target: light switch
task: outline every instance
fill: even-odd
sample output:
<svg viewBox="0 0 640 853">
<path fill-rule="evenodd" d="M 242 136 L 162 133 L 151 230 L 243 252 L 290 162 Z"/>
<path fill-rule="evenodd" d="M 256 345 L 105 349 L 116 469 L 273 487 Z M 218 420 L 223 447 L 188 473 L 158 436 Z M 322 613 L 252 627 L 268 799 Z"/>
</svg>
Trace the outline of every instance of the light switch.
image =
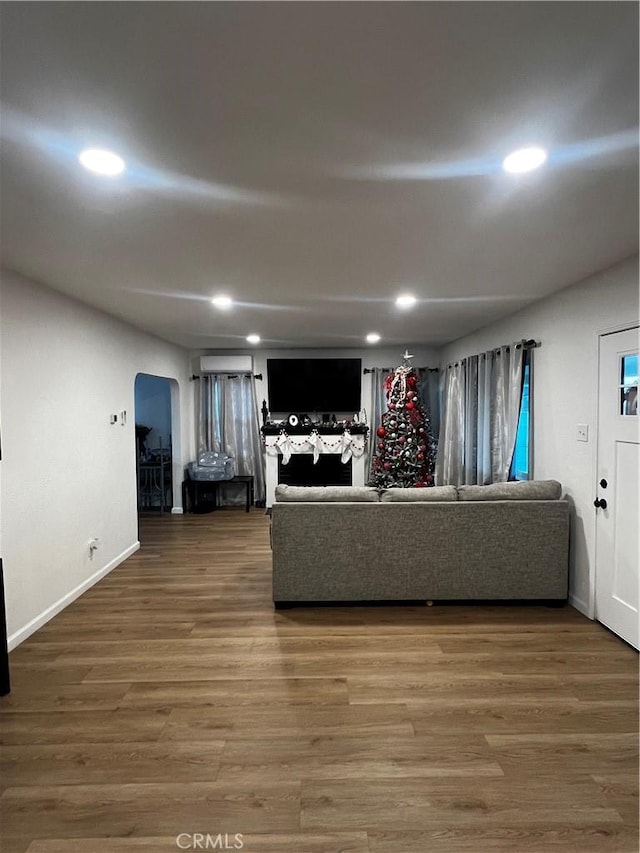
<svg viewBox="0 0 640 853">
<path fill-rule="evenodd" d="M 588 442 L 589 438 L 589 428 L 587 424 L 578 424 L 576 430 L 576 441 Z"/>
</svg>

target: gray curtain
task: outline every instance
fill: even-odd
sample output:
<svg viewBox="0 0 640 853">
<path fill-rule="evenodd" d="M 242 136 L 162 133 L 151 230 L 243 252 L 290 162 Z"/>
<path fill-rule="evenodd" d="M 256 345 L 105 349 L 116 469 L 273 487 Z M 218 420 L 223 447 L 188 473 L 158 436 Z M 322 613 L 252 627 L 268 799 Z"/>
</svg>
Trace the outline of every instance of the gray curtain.
<svg viewBox="0 0 640 853">
<path fill-rule="evenodd" d="M 462 484 L 464 480 L 464 444 L 465 438 L 464 421 L 465 363 L 461 361 L 447 367 L 444 375 L 443 400 L 441 422 L 436 463 L 436 485 L 455 484 Z"/>
<path fill-rule="evenodd" d="M 429 418 L 433 436 L 437 439 L 439 434 L 440 428 L 441 392 L 439 376 L 441 375 L 437 368 L 416 368 L 418 390 L 418 394 L 424 408 Z"/>
<path fill-rule="evenodd" d="M 372 479 L 373 473 L 372 468 L 375 457 L 376 443 L 377 439 L 376 432 L 381 423 L 382 414 L 386 411 L 386 394 L 384 386 L 384 381 L 391 371 L 383 368 L 371 368 L 371 393 L 369 411 L 370 415 L 369 420 L 368 462 L 367 463 L 368 479 Z"/>
<path fill-rule="evenodd" d="M 200 383 L 198 422 L 198 451 L 208 450 L 228 453 L 235 458 L 236 474 L 253 475 L 255 501 L 265 501 L 265 477 L 263 452 L 254 379 L 249 375 L 233 375 L 213 374 L 201 376 Z M 231 489 L 222 489 L 222 498 L 224 503 L 244 503 L 244 496 Z"/>
<path fill-rule="evenodd" d="M 515 445 L 522 390 L 524 348 L 517 343 L 466 358 L 446 369 L 443 398 L 443 410 L 435 480 L 439 484 L 486 484 L 508 480 Z"/>
<path fill-rule="evenodd" d="M 491 470 L 492 482 L 503 482 L 508 480 L 515 445 L 522 391 L 523 365 L 524 347 L 514 344 L 510 346 L 505 346 L 493 351 L 493 361 L 491 369 L 491 407 L 490 416 Z"/>
</svg>

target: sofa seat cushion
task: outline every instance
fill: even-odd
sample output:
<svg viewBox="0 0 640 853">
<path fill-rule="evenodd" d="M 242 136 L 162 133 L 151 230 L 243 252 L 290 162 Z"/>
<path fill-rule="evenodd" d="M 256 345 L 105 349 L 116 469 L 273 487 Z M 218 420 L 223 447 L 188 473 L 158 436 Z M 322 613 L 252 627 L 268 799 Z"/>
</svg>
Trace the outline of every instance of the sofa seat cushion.
<svg viewBox="0 0 640 853">
<path fill-rule="evenodd" d="M 275 502 L 346 502 L 350 503 L 379 502 L 378 490 L 372 487 L 344 486 L 291 486 L 280 484 L 275 488 Z"/>
<path fill-rule="evenodd" d="M 418 488 L 389 488 L 382 491 L 380 498 L 381 502 L 456 502 L 458 498 L 456 486 L 442 486 Z"/>
<path fill-rule="evenodd" d="M 458 501 L 489 501 L 522 500 L 532 501 L 539 500 L 557 500 L 561 497 L 562 487 L 558 481 L 552 480 L 535 480 L 531 481 L 521 481 L 497 483 L 486 485 L 465 485 L 457 487 Z"/>
</svg>

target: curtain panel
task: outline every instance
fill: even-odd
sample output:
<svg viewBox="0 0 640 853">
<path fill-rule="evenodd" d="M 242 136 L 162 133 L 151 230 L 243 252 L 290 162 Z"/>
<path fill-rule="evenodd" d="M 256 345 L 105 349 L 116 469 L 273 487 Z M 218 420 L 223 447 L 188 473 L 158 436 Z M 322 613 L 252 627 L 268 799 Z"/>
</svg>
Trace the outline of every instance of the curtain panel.
<svg viewBox="0 0 640 853">
<path fill-rule="evenodd" d="M 370 413 L 369 424 L 367 471 L 367 481 L 371 480 L 373 473 L 373 465 L 376 454 L 376 442 L 377 440 L 376 431 L 381 423 L 382 414 L 386 411 L 386 394 L 384 385 L 385 379 L 391 372 L 385 368 L 373 368 L 370 370 L 371 380 L 371 400 L 369 410 Z"/>
<path fill-rule="evenodd" d="M 444 377 L 443 400 L 443 407 L 436 462 L 436 484 L 462 484 L 464 480 L 464 443 L 465 439 L 464 416 L 464 395 L 466 384 L 466 365 L 463 361 L 447 366 Z"/>
<path fill-rule="evenodd" d="M 440 372 L 438 368 L 416 368 L 417 377 L 418 395 L 429 418 L 433 436 L 437 439 L 440 429 L 441 394 L 439 376 Z"/>
<path fill-rule="evenodd" d="M 200 383 L 199 405 L 197 414 L 198 426 L 198 449 L 229 453 L 235 458 L 237 475 L 253 475 L 255 500 L 259 502 L 265 501 L 265 480 L 263 452 L 254 379 L 249 375 L 236 375 L 213 374 L 201 376 Z M 242 503 L 245 498 L 223 488 L 223 501 Z"/>
<path fill-rule="evenodd" d="M 486 484 L 508 481 L 516 438 L 522 393 L 525 347 L 519 342 L 465 358 L 447 367 L 444 378 L 442 417 L 439 438 L 439 450 L 436 465 L 436 482 L 440 485 Z"/>
</svg>

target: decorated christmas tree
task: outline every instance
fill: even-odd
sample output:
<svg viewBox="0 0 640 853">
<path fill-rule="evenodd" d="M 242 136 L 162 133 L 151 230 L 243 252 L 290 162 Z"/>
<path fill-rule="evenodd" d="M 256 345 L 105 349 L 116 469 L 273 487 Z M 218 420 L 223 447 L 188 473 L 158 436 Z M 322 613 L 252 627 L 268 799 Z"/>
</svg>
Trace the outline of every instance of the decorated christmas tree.
<svg viewBox="0 0 640 853">
<path fill-rule="evenodd" d="M 434 474 L 436 450 L 436 442 L 432 433 L 429 418 L 420 401 L 417 390 L 417 377 L 410 361 L 412 357 L 406 350 L 402 365 L 396 368 L 385 380 L 387 411 L 382 415 L 381 424 L 372 440 L 376 442 L 376 452 L 373 463 L 371 485 L 381 488 L 398 487 L 425 487 L 434 485 Z"/>
</svg>

